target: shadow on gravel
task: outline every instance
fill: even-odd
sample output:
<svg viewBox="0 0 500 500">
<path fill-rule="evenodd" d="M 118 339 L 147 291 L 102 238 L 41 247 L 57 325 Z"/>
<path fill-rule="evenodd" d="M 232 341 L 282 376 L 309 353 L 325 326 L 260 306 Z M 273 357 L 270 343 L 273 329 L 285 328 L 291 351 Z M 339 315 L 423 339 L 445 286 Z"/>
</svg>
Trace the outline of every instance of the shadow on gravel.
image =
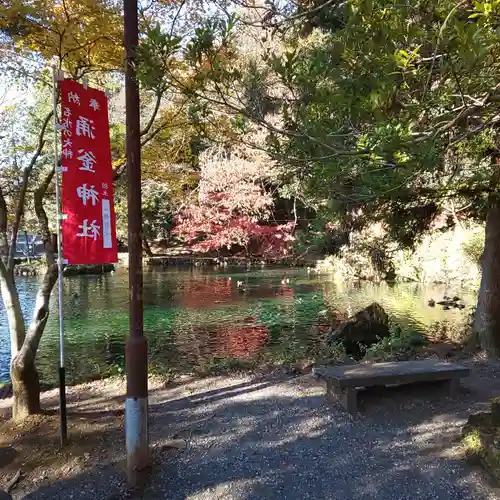
<svg viewBox="0 0 500 500">
<path fill-rule="evenodd" d="M 397 500 L 410 499 L 483 500 L 497 497 L 483 486 L 483 477 L 468 467 L 454 450 L 465 418 L 476 405 L 485 401 L 473 391 L 464 390 L 458 399 L 450 400 L 441 386 L 417 385 L 361 393 L 361 414 L 352 418 L 339 407 L 326 405 L 322 388 L 307 377 L 293 379 L 268 379 L 219 388 L 171 400 L 160 401 L 151 407 L 151 437 L 155 458 L 151 483 L 146 489 L 130 498 L 181 500 L 186 499 L 288 499 Z M 111 499 L 126 498 L 122 474 L 119 466 L 106 466 L 40 489 L 24 497 L 31 500 L 46 499 Z M 184 442 L 183 450 L 168 444 L 171 439 Z"/>
</svg>

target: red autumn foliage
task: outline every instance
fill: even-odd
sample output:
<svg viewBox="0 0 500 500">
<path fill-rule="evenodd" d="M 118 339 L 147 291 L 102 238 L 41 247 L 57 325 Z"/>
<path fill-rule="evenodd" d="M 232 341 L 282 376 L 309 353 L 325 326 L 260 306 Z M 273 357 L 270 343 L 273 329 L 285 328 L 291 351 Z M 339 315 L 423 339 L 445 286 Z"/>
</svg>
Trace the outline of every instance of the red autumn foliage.
<svg viewBox="0 0 500 500">
<path fill-rule="evenodd" d="M 183 288 L 182 293 L 178 299 L 180 304 L 186 308 L 193 308 L 198 309 L 206 307 L 211 307 L 219 303 L 230 303 L 234 301 L 234 294 L 230 281 L 221 278 L 219 279 L 210 279 L 191 281 L 185 283 Z"/>
<path fill-rule="evenodd" d="M 288 255 L 293 238 L 294 222 L 278 225 L 267 224 L 273 204 L 272 196 L 264 189 L 265 181 L 271 172 L 268 165 L 234 156 L 230 158 L 221 152 L 216 152 L 202 161 L 198 198 L 194 204 L 183 211 L 178 217 L 175 232 L 190 243 L 195 251 L 206 252 L 225 248 L 229 250 L 244 249 L 247 253 L 257 256 L 276 258 Z"/>
<path fill-rule="evenodd" d="M 218 343 L 217 356 L 224 358 L 231 357 L 241 359 L 250 359 L 255 356 L 269 338 L 269 332 L 266 326 L 260 325 L 229 325 L 219 327 L 216 332 L 216 335 Z"/>
<path fill-rule="evenodd" d="M 264 257 L 278 257 L 287 255 L 290 244 L 293 240 L 292 232 L 294 227 L 293 223 L 272 226 L 259 224 L 246 215 L 231 214 L 221 210 L 207 210 L 207 207 L 198 206 L 190 210 L 188 214 L 184 213 L 182 218 L 178 218 L 175 232 L 190 241 L 193 251 L 207 252 L 224 248 L 231 249 L 236 246 L 245 248 L 249 253 Z M 201 237 L 201 241 L 195 241 Z"/>
</svg>

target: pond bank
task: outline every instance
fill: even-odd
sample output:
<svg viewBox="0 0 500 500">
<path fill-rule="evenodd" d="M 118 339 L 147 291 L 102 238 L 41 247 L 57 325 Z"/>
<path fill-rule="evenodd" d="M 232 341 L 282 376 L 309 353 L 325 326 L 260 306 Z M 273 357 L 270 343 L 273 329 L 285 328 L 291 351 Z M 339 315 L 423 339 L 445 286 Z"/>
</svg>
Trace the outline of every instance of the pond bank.
<svg viewBox="0 0 500 500">
<path fill-rule="evenodd" d="M 174 366 L 163 369 L 156 364 L 154 358 L 149 352 L 149 373 L 151 377 L 160 377 L 169 383 L 188 377 L 199 379 L 216 376 L 236 376 L 244 374 L 253 376 L 274 375 L 302 375 L 311 373 L 314 367 L 325 364 L 337 365 L 363 362 L 402 361 L 424 359 L 431 357 L 460 360 L 467 359 L 479 352 L 470 338 L 468 328 L 456 328 L 447 323 L 439 323 L 425 335 L 412 332 L 404 332 L 399 328 L 391 327 L 388 335 L 369 345 L 361 346 L 361 355 L 348 354 L 347 347 L 340 342 L 331 342 L 330 337 L 335 328 L 344 324 L 337 319 L 331 326 L 317 326 L 318 343 L 306 350 L 298 350 L 290 353 L 285 360 L 276 358 L 270 354 L 253 359 L 232 357 L 211 358 L 199 366 L 193 366 L 188 372 L 179 370 Z M 81 383 L 111 379 L 124 376 L 124 369 L 118 365 L 111 365 L 108 371 L 97 374 L 84 380 L 67 379 L 67 386 L 74 386 Z M 13 394 L 10 382 L 0 382 L 0 400 L 8 398 Z M 58 387 L 58 383 L 55 379 L 53 382 L 40 382 L 41 391 L 46 392 Z M 259 332 L 261 328 L 249 324 L 246 333 L 252 333 L 256 327 Z"/>
<path fill-rule="evenodd" d="M 153 458 L 151 481 L 143 492 L 144 498 L 249 500 L 322 498 L 357 499 L 370 497 L 375 500 L 410 498 L 416 494 L 420 498 L 445 498 L 451 500 L 491 500 L 497 497 L 484 476 L 467 465 L 462 448 L 456 445 L 462 426 L 471 412 L 485 404 L 492 393 L 498 391 L 498 365 L 479 359 L 467 361 L 472 375 L 463 382 L 466 389 L 457 400 L 444 397 L 440 390 L 424 386 L 387 389 L 362 393 L 361 415 L 354 419 L 339 407 L 325 404 L 323 387 L 311 376 L 252 376 L 212 377 L 200 380 L 186 378 L 167 385 L 160 379 L 150 380 L 150 439 Z M 120 379 L 77 386 L 68 390 L 70 445 L 60 450 L 57 413 L 58 395 L 54 390 L 43 395 L 43 405 L 51 410 L 47 415 L 34 417 L 25 425 L 19 426 L 9 422 L 0 423 L 0 446 L 5 452 L 0 487 L 21 468 L 23 475 L 13 495 L 34 500 L 58 498 L 122 498 L 126 496 L 123 468 L 125 456 L 123 412 L 125 385 Z"/>
<path fill-rule="evenodd" d="M 63 270 L 63 276 L 89 275 L 98 275 L 112 272 L 116 269 L 114 264 L 99 264 L 95 265 L 66 265 Z M 45 261 L 41 259 L 33 259 L 29 262 L 26 260 L 19 261 L 14 268 L 15 275 L 21 277 L 31 277 L 43 275 L 46 270 Z"/>
<path fill-rule="evenodd" d="M 375 224 L 361 231 L 354 231 L 351 235 L 349 244 L 339 249 L 336 255 L 328 256 L 318 263 L 318 267 L 321 271 L 331 273 L 342 279 L 357 279 L 379 282 L 385 280 L 389 281 L 427 283 L 439 283 L 457 286 L 465 285 L 477 288 L 480 281 L 481 271 L 479 263 L 484 246 L 484 227 L 475 225 L 466 228 L 458 227 L 453 230 L 443 230 L 424 235 L 422 239 L 416 242 L 412 249 L 403 249 L 390 239 L 381 225 Z"/>
<path fill-rule="evenodd" d="M 236 256 L 222 257 L 185 254 L 187 255 L 157 255 L 143 258 L 143 263 L 148 266 L 158 267 L 181 266 L 220 266 L 224 267 L 231 266 L 249 267 L 256 266 L 270 266 L 301 267 L 316 264 L 316 260 L 312 260 L 293 256 L 285 258 L 276 259 L 256 257 L 240 257 Z"/>
</svg>

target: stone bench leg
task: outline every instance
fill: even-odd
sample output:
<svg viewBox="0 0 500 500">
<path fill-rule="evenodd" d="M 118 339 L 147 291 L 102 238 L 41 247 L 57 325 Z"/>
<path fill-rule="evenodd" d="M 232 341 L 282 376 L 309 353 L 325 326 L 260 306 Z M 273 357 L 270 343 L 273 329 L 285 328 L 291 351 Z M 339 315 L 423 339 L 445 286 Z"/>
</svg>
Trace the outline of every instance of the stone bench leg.
<svg viewBox="0 0 500 500">
<path fill-rule="evenodd" d="M 453 398 L 457 397 L 459 395 L 460 385 L 460 379 L 456 378 L 454 378 L 447 381 L 447 385 L 449 393 L 449 396 Z"/>
<path fill-rule="evenodd" d="M 355 388 L 340 388 L 334 385 L 332 381 L 327 381 L 327 388 L 326 397 L 328 402 L 332 403 L 337 400 L 341 402 L 344 407 L 349 413 L 353 414 L 357 413 L 357 392 Z"/>
</svg>

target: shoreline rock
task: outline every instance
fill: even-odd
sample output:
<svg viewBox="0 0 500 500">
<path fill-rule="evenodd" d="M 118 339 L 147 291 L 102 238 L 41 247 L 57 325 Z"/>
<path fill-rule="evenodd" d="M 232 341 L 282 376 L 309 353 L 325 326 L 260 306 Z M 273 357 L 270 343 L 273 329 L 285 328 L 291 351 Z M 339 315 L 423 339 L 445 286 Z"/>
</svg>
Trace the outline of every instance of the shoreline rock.
<svg viewBox="0 0 500 500">
<path fill-rule="evenodd" d="M 77 275 L 92 274 L 96 275 L 108 273 L 115 270 L 115 264 L 98 264 L 96 265 L 69 265 L 64 268 L 63 273 L 64 276 L 72 276 Z M 29 263 L 25 261 L 17 263 L 14 268 L 14 273 L 16 276 L 27 277 L 31 277 L 40 276 L 44 274 L 46 270 L 46 265 L 39 258 Z"/>
<path fill-rule="evenodd" d="M 331 344 L 338 342 L 343 344 L 347 354 L 357 357 L 362 356 L 362 350 L 360 346 L 368 347 L 376 343 L 381 339 L 390 336 L 389 325 L 389 319 L 387 313 L 380 304 L 374 302 L 361 310 L 349 319 L 330 331 L 327 337 L 327 343 Z"/>
<path fill-rule="evenodd" d="M 97 264 L 95 265 L 72 265 L 64 267 L 63 276 L 88 275 L 96 275 L 109 273 L 115 270 L 115 264 Z"/>
</svg>

